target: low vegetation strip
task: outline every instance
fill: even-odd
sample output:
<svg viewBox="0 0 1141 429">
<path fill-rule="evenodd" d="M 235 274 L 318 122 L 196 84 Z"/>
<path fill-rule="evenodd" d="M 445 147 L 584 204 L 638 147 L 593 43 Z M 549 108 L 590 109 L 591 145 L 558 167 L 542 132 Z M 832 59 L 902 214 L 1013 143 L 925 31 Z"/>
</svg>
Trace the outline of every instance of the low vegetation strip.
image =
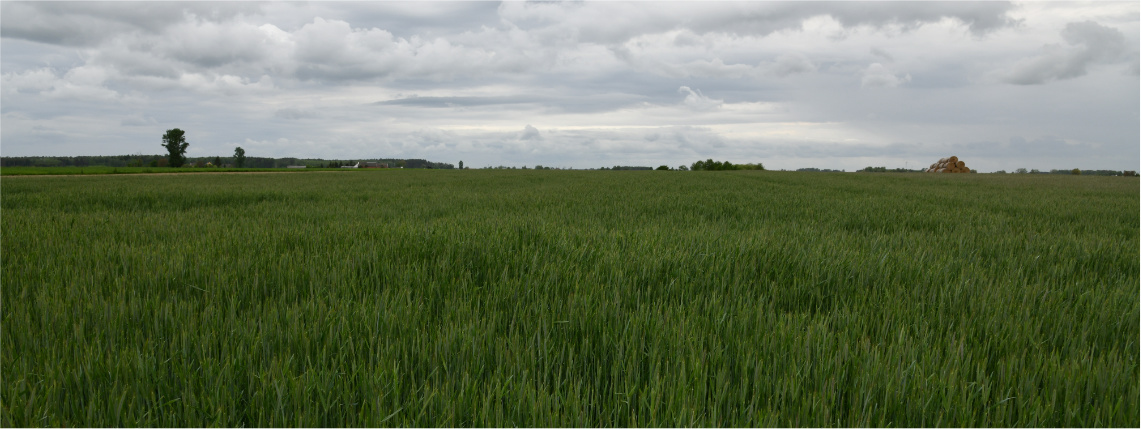
<svg viewBox="0 0 1141 429">
<path fill-rule="evenodd" d="M 5 181 L 0 195 L 2 267 L 0 424 L 17 426 L 1138 426 L 1139 182 L 1109 177 L 1038 175 L 834 175 L 756 171 L 686 172 L 500 170 L 400 171 L 384 174 L 121 176 Z"/>
<path fill-rule="evenodd" d="M 365 171 L 357 169 L 323 168 L 172 168 L 150 167 L 5 167 L 0 169 L 0 175 L 6 176 L 83 175 L 134 174 L 192 174 L 215 173 L 255 173 L 278 172 L 349 171 Z"/>
</svg>

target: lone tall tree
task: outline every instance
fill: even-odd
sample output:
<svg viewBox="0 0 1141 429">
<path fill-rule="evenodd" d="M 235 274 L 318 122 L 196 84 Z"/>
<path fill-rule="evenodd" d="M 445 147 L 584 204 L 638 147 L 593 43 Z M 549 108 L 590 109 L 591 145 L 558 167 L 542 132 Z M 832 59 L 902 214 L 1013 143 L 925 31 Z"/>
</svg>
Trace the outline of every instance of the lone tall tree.
<svg viewBox="0 0 1141 429">
<path fill-rule="evenodd" d="M 180 129 L 176 128 L 166 131 L 162 138 L 163 142 L 162 146 L 168 150 L 169 154 L 169 165 L 172 167 L 181 167 L 185 161 L 185 154 L 188 144 L 185 139 L 185 132 Z"/>
<path fill-rule="evenodd" d="M 236 167 L 243 168 L 245 160 L 245 151 L 240 147 L 236 147 L 234 153 L 234 158 Z"/>
</svg>

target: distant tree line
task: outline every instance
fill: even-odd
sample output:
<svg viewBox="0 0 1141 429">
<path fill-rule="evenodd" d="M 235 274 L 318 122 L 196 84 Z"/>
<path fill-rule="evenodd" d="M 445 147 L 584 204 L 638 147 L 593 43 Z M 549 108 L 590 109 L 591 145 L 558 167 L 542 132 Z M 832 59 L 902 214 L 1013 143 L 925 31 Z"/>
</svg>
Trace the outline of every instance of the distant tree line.
<svg viewBox="0 0 1141 429">
<path fill-rule="evenodd" d="M 118 167 L 145 166 L 149 165 L 153 162 L 157 165 L 159 159 L 165 159 L 165 155 L 117 155 L 115 156 L 85 156 L 63 157 L 0 157 L 0 167 L 50 167 L 71 166 L 82 167 L 95 166 Z"/>
<path fill-rule="evenodd" d="M 596 170 L 621 171 L 650 171 L 654 170 L 671 171 L 705 170 L 710 171 L 733 170 L 764 170 L 764 166 L 760 163 L 734 164 L 728 161 L 719 162 L 708 159 L 708 160 L 695 162 L 692 166 L 680 165 L 675 168 L 666 165 L 662 165 L 656 168 L 648 166 L 629 166 L 617 165 L 609 167 L 601 167 Z M 517 167 L 500 165 L 496 167 L 485 167 L 485 169 L 516 169 Z M 550 167 L 545 167 L 537 165 L 533 168 L 538 170 L 547 169 L 553 169 Z M 528 169 L 525 165 L 521 169 Z"/>
<path fill-rule="evenodd" d="M 21 157 L 0 157 L 0 167 L 166 167 L 170 165 L 168 155 L 137 155 L 89 156 Z M 337 168 L 341 165 L 353 165 L 359 162 L 373 162 L 386 163 L 391 167 L 439 169 L 455 169 L 454 165 L 449 163 L 433 162 L 422 159 L 361 159 L 352 161 L 315 159 L 304 159 L 292 157 L 276 158 L 245 156 L 243 151 L 240 158 L 243 162 L 242 168 L 283 168 L 293 165 L 304 165 L 311 168 L 326 168 L 335 163 Z M 203 167 L 207 165 L 222 167 L 238 167 L 237 157 L 208 156 L 210 157 L 184 157 L 184 166 Z"/>
<path fill-rule="evenodd" d="M 454 165 L 449 163 L 433 162 L 422 159 L 404 159 L 404 168 L 413 168 L 436 169 L 455 169 Z M 386 162 L 391 161 L 395 162 L 397 160 L 381 160 L 378 162 Z"/>
<path fill-rule="evenodd" d="M 422 159 L 378 159 L 336 160 L 331 160 L 327 162 L 323 159 L 311 160 L 301 160 L 297 165 L 305 165 L 309 167 L 323 168 L 338 168 L 342 166 L 352 166 L 358 163 L 375 162 L 379 164 L 384 164 L 391 168 L 428 169 L 456 169 L 454 164 L 438 162 L 433 162 Z"/>
<path fill-rule="evenodd" d="M 284 168 L 288 166 L 303 165 L 310 168 L 335 168 L 368 162 L 386 164 L 391 168 L 456 169 L 454 164 L 417 159 L 378 158 L 374 159 L 336 160 L 319 159 L 252 157 L 245 156 L 245 151 L 235 151 L 234 156 L 183 157 L 184 166 L 195 167 Z M 169 155 L 136 155 L 94 156 L 0 157 L 0 167 L 170 167 Z M 675 168 L 660 165 L 656 170 L 694 170 L 701 171 L 744 170 L 764 170 L 763 164 L 733 164 L 728 161 L 719 162 L 709 159 L 704 161 L 698 161 L 689 166 L 682 165 Z M 1107 176 L 1137 176 L 1137 171 L 1109 170 L 1053 169 L 1048 171 L 1020 168 L 1012 172 L 1018 174 L 1051 174 Z M 857 172 L 903 173 L 924 171 L 899 168 L 874 167 L 869 166 Z M 598 170 L 653 170 L 656 168 L 645 166 L 617 166 L 603 167 Z M 798 172 L 843 172 L 839 170 L 813 168 L 798 168 Z M 534 165 L 533 170 L 548 170 L 556 168 Z M 489 169 L 514 169 L 519 168 L 500 165 Z M 1006 170 L 997 170 L 994 174 L 1008 174 Z"/>
<path fill-rule="evenodd" d="M 556 167 L 552 167 L 540 165 L 535 165 L 534 167 L 530 168 L 525 165 L 521 167 L 500 165 L 498 166 L 490 166 L 482 167 L 482 169 L 493 169 L 497 170 L 506 169 L 521 169 L 525 170 L 529 169 L 540 170 L 570 170 L 571 168 Z"/>
<path fill-rule="evenodd" d="M 856 172 L 871 172 L 886 173 L 884 172 L 893 173 L 913 173 L 926 171 L 921 169 L 919 170 L 912 170 L 908 169 L 900 168 L 889 169 L 883 166 L 877 167 L 868 166 Z"/>
<path fill-rule="evenodd" d="M 1053 169 L 1047 172 L 1042 171 L 1035 169 L 1018 168 L 1012 173 L 1019 174 L 1053 174 L 1076 175 L 1111 176 L 1136 176 L 1138 172 L 1125 170 L 1082 170 L 1077 168 L 1068 170 L 1062 169 Z M 996 174 L 1007 174 L 1006 170 L 1000 170 L 993 172 Z"/>
<path fill-rule="evenodd" d="M 616 165 L 612 167 L 602 167 L 598 170 L 653 170 L 653 167 L 643 166 L 622 166 Z"/>
<path fill-rule="evenodd" d="M 826 169 L 812 168 L 800 168 L 794 171 L 803 172 L 846 172 L 843 170 Z"/>
<path fill-rule="evenodd" d="M 690 166 L 690 169 L 694 171 L 714 171 L 737 170 L 765 170 L 765 169 L 762 163 L 750 164 L 752 163 L 740 164 L 733 164 L 729 161 L 725 161 L 721 162 L 710 159 L 703 161 L 697 161 Z"/>
<path fill-rule="evenodd" d="M 1083 170 L 1079 169 L 1063 170 L 1052 169 L 1048 174 L 1066 174 L 1071 175 L 1078 174 L 1083 175 L 1106 176 L 1118 176 L 1127 175 L 1125 171 L 1107 170 Z"/>
</svg>

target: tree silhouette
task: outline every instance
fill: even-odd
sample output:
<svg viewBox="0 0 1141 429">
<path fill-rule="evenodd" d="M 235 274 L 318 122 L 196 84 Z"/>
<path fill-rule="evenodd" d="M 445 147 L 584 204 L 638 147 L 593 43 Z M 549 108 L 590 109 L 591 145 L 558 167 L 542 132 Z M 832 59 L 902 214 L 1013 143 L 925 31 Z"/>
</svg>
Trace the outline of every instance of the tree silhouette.
<svg viewBox="0 0 1141 429">
<path fill-rule="evenodd" d="M 236 147 L 234 152 L 235 166 L 239 168 L 243 168 L 245 161 L 245 151 L 240 147 Z"/>
<path fill-rule="evenodd" d="M 185 139 L 185 132 L 180 129 L 176 128 L 166 131 L 162 138 L 163 142 L 162 146 L 168 150 L 169 154 L 169 165 L 172 167 L 181 167 L 185 162 L 185 155 L 188 145 Z"/>
</svg>

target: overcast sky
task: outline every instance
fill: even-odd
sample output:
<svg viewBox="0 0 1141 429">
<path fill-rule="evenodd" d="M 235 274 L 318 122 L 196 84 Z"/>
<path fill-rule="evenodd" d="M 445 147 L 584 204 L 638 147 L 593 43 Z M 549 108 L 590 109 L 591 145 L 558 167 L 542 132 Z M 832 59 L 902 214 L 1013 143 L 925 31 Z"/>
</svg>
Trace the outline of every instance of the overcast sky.
<svg viewBox="0 0 1141 429">
<path fill-rule="evenodd" d="M 868 165 L 917 168 L 955 154 L 979 171 L 1024 168 L 1138 169 L 1141 147 L 1138 2 L 1051 3 L 959 2 L 688 2 L 444 3 L 3 2 L 0 6 L 0 151 L 4 156 L 160 154 L 163 131 L 177 127 L 186 130 L 190 156 L 229 156 L 238 145 L 250 156 L 322 158 L 421 158 L 476 167 L 503 165 L 590 168 L 615 165 L 674 166 L 708 158 L 763 163 L 770 169 L 812 167 L 854 170 Z"/>
</svg>

